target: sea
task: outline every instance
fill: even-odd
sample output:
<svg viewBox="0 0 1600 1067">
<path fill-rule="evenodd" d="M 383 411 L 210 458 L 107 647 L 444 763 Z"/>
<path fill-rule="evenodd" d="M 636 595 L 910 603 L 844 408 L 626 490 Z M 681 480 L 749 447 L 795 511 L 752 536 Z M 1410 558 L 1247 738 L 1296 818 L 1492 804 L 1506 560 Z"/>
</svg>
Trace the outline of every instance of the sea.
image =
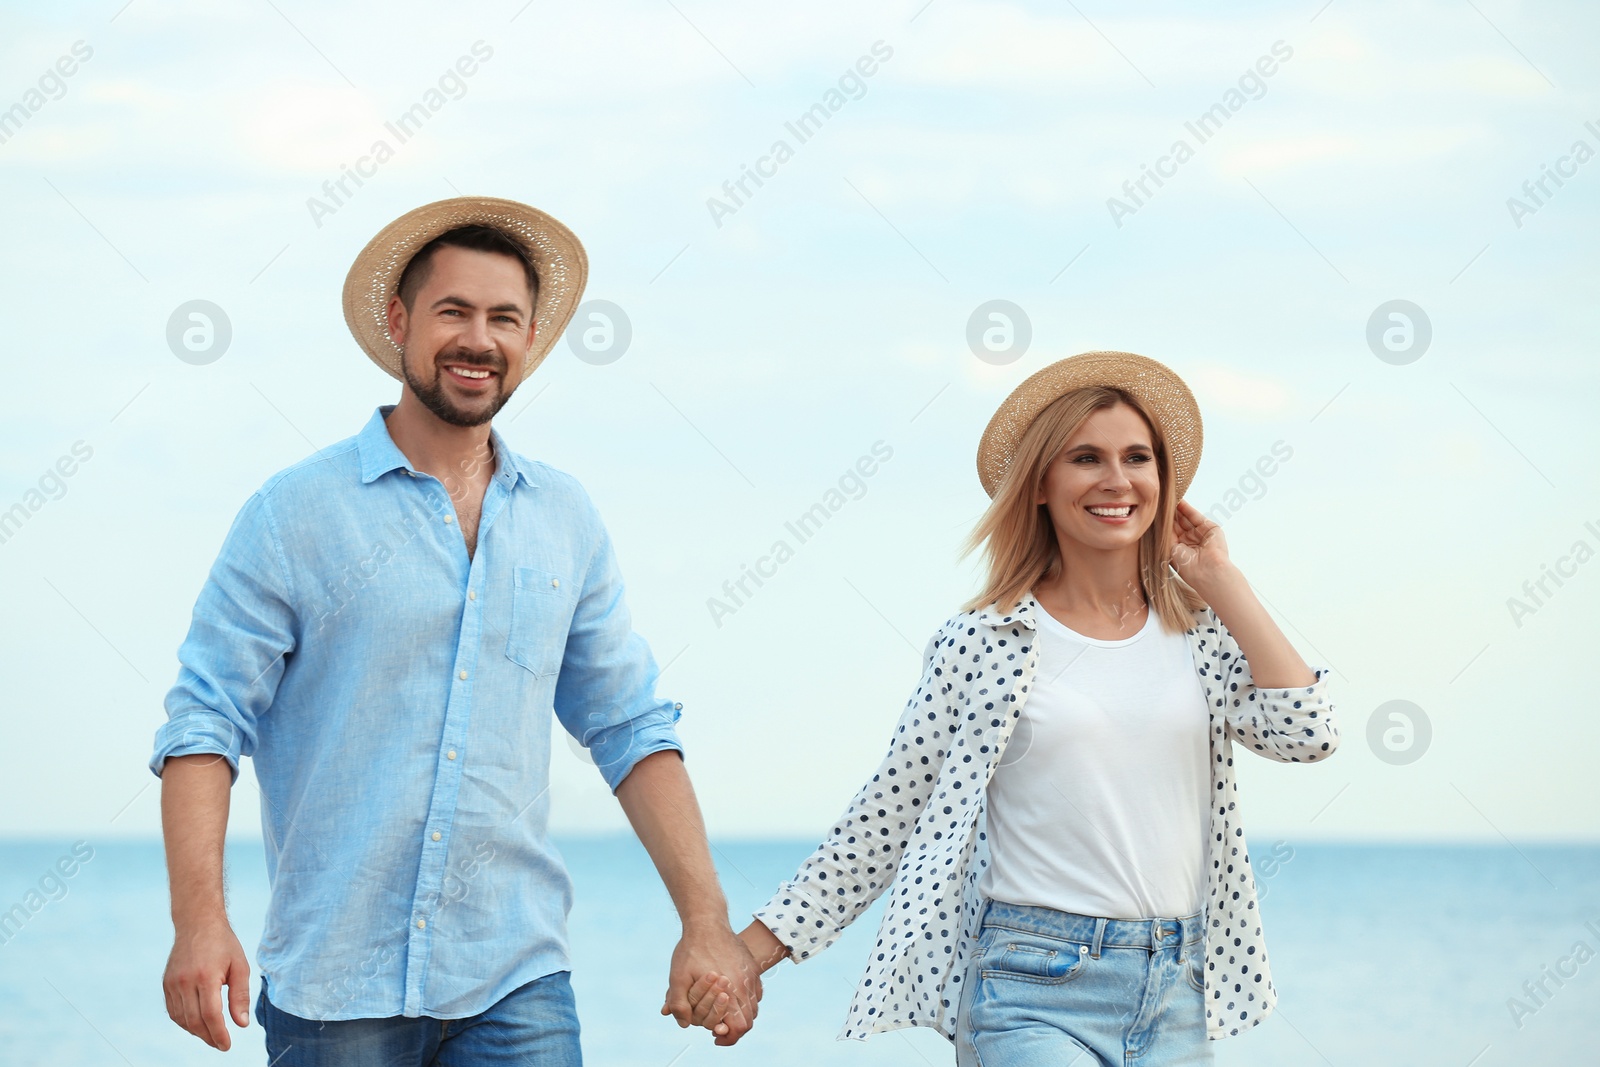
<svg viewBox="0 0 1600 1067">
<path fill-rule="evenodd" d="M 1250 1067 L 1297 1065 L 1504 1067 L 1553 1064 L 1600 1067 L 1600 845 L 1533 844 L 1285 843 L 1275 846 L 1270 870 L 1258 871 L 1263 922 L 1280 1003 L 1266 1022 L 1237 1037 L 1210 1043 L 1217 1064 Z M 162 851 L 159 841 L 81 843 L 63 839 L 0 842 L 0 1067 L 165 1067 L 267 1063 L 259 1025 L 234 1030 L 234 1049 L 222 1055 L 177 1028 L 165 1015 L 160 979 L 172 938 Z M 837 1040 L 848 1003 L 876 936 L 881 900 L 825 952 L 801 965 L 784 962 L 768 972 L 756 1027 L 735 1047 L 716 1048 L 706 1030 L 681 1028 L 659 1013 L 678 925 L 670 901 L 637 839 L 621 837 L 557 838 L 577 887 L 569 928 L 585 1062 L 596 1067 L 692 1067 L 698 1065 L 949 1067 L 954 1047 L 931 1028 L 877 1034 L 866 1042 Z M 737 927 L 800 865 L 814 841 L 714 841 L 715 858 Z M 253 959 L 268 896 L 261 843 L 245 839 L 228 844 L 228 893 L 232 923 Z"/>
</svg>

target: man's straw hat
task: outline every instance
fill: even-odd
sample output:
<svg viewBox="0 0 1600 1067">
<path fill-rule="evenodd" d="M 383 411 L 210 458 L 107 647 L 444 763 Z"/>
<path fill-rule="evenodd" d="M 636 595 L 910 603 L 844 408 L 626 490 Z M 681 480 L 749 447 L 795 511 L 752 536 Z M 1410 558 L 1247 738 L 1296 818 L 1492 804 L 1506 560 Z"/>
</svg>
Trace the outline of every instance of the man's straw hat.
<svg viewBox="0 0 1600 1067">
<path fill-rule="evenodd" d="M 384 227 L 355 258 L 344 285 L 343 304 L 346 321 L 357 341 L 370 358 L 394 378 L 403 380 L 400 349 L 389 336 L 386 310 L 409 260 L 427 243 L 450 229 L 474 224 L 496 227 L 520 243 L 530 256 L 538 279 L 533 344 L 526 354 L 520 380 L 525 380 L 555 345 L 579 304 L 587 279 L 587 258 L 583 246 L 569 228 L 545 213 L 516 201 L 487 197 L 461 197 L 431 203 L 408 212 Z"/>
</svg>

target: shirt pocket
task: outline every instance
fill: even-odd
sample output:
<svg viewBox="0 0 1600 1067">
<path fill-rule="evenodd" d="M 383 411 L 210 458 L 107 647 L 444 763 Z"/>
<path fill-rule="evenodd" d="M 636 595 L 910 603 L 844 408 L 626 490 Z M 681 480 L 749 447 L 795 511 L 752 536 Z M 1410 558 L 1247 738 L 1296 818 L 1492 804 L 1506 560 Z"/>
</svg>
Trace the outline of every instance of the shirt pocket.
<svg viewBox="0 0 1600 1067">
<path fill-rule="evenodd" d="M 575 604 L 575 592 L 567 576 L 555 572 L 529 567 L 515 567 L 513 572 L 512 609 L 505 654 L 511 660 L 538 676 L 554 675 L 560 670 Z"/>
</svg>

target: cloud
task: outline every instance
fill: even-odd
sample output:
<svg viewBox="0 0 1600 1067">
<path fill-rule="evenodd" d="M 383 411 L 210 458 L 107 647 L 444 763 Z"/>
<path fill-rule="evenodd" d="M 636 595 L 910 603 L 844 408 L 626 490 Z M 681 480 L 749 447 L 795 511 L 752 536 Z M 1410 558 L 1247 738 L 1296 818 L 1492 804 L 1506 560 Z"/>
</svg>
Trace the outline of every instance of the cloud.
<svg viewBox="0 0 1600 1067">
<path fill-rule="evenodd" d="M 1185 378 L 1199 401 L 1203 412 L 1220 409 L 1232 415 L 1256 421 L 1269 421 L 1287 415 L 1293 408 L 1294 394 L 1285 384 L 1275 379 L 1243 372 L 1235 368 L 1216 364 L 1204 364 L 1190 371 Z"/>
<path fill-rule="evenodd" d="M 298 80 L 274 82 L 251 92 L 248 98 L 237 101 L 241 114 L 233 128 L 238 155 L 278 173 L 289 171 L 318 176 L 336 175 L 340 164 L 349 163 L 368 149 L 374 140 L 384 135 L 384 117 L 366 96 L 351 92 L 347 87 L 320 81 Z"/>
</svg>

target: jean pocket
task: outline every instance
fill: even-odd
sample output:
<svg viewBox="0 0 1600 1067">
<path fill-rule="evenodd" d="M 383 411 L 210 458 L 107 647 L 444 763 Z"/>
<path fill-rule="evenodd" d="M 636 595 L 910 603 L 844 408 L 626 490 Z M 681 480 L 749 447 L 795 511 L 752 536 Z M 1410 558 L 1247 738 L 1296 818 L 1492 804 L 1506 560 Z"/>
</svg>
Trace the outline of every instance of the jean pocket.
<svg viewBox="0 0 1600 1067">
<path fill-rule="evenodd" d="M 1187 955 L 1185 961 L 1182 965 L 1191 987 L 1203 994 L 1205 990 L 1204 985 L 1204 974 L 1206 965 L 1203 942 L 1187 948 Z"/>
<path fill-rule="evenodd" d="M 1014 931 L 996 929 L 996 936 L 983 955 L 980 966 L 981 977 L 1054 985 L 1070 981 L 1080 975 L 1088 960 L 1088 948 L 1086 944 L 1020 935 Z"/>
<path fill-rule="evenodd" d="M 556 674 L 561 664 L 575 603 L 575 592 L 566 577 L 554 572 L 528 567 L 518 567 L 513 570 L 512 608 L 505 655 L 537 676 Z"/>
</svg>

